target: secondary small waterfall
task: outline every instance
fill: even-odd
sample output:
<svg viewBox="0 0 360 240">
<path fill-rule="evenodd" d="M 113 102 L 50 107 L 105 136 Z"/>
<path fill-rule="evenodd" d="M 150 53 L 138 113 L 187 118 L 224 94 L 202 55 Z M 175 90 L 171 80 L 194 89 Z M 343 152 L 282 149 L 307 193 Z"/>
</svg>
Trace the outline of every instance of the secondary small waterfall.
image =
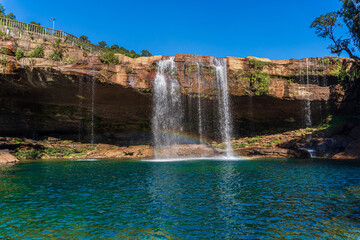
<svg viewBox="0 0 360 240">
<path fill-rule="evenodd" d="M 311 109 L 310 92 L 310 86 L 309 67 L 309 60 L 310 59 L 306 58 L 306 64 L 305 69 L 304 71 L 303 61 L 300 62 L 300 82 L 306 84 L 305 93 L 306 91 L 306 99 L 304 104 L 304 108 L 305 126 L 307 127 L 311 127 L 312 125 Z"/>
<path fill-rule="evenodd" d="M 227 63 L 226 59 L 222 58 L 214 58 L 213 64 L 214 64 L 216 71 L 216 80 L 218 87 L 218 97 L 219 105 L 218 109 L 220 118 L 219 127 L 220 125 L 220 131 L 223 141 L 226 145 L 226 156 L 230 158 L 233 154 L 232 151 L 231 140 L 231 136 L 232 128 L 229 104 L 228 84 L 227 79 Z"/>
<path fill-rule="evenodd" d="M 92 83 L 91 100 L 91 145 L 94 145 L 95 142 L 94 137 L 94 125 L 95 117 L 94 113 L 95 107 L 95 77 L 92 77 Z"/>
<path fill-rule="evenodd" d="M 197 72 L 198 90 L 198 122 L 199 136 L 199 140 L 201 144 L 203 140 L 202 117 L 202 113 L 201 96 L 201 81 L 202 83 L 201 74 L 201 67 L 200 63 L 197 62 L 196 64 L 197 68 Z"/>
<path fill-rule="evenodd" d="M 311 106 L 310 95 L 308 95 L 306 103 L 306 126 L 308 127 L 312 127 L 311 109 Z M 306 58 L 306 81 L 307 91 L 310 92 L 310 88 L 309 69 L 309 60 L 310 59 Z"/>
<path fill-rule="evenodd" d="M 303 112 L 304 120 L 304 127 L 312 127 L 317 124 L 323 121 L 326 117 L 328 113 L 328 104 L 327 99 L 321 100 L 321 94 L 325 94 L 324 88 L 328 87 L 328 82 L 327 75 L 328 73 L 327 58 L 307 58 L 300 61 L 300 83 L 304 86 L 302 87 L 304 94 Z"/>
<path fill-rule="evenodd" d="M 196 60 L 184 63 L 190 65 L 189 72 L 193 72 L 191 80 L 192 84 L 197 94 L 195 99 L 197 102 L 197 106 L 191 104 L 193 97 L 186 95 L 187 88 L 181 85 L 179 81 L 178 70 L 173 56 L 167 60 L 162 60 L 158 62 L 157 74 L 153 83 L 153 106 L 152 129 L 154 138 L 155 154 L 155 158 L 167 158 L 177 156 L 178 145 L 188 143 L 181 136 L 190 131 L 190 130 L 197 131 L 196 135 L 199 137 L 198 143 L 204 143 L 204 123 L 210 120 L 204 118 L 207 109 L 203 108 L 202 95 L 201 97 L 203 83 L 202 72 L 203 66 L 209 73 L 209 69 L 214 73 L 216 93 L 214 102 L 216 106 L 217 124 L 208 124 L 208 126 L 216 126 L 217 129 L 210 130 L 217 132 L 226 148 L 226 157 L 233 157 L 231 142 L 231 128 L 232 130 L 227 78 L 227 64 L 226 59 L 220 58 L 211 58 L 209 68 L 204 67 L 202 62 Z M 197 113 L 197 118 L 193 117 L 191 109 L 196 109 Z M 185 119 L 185 112 L 186 106 L 189 111 L 186 111 L 188 117 L 193 119 Z M 195 67 L 197 71 L 192 71 Z M 165 149 L 166 153 L 161 151 Z M 197 128 L 192 127 L 197 125 Z"/>
</svg>

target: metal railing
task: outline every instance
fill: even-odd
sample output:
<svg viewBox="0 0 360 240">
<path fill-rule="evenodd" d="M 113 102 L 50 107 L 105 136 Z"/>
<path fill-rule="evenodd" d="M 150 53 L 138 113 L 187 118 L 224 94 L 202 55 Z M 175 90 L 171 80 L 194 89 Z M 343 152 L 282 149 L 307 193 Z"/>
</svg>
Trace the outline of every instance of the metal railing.
<svg viewBox="0 0 360 240">
<path fill-rule="evenodd" d="M 15 29 L 19 31 L 19 37 L 21 38 L 26 33 L 32 36 L 37 35 L 41 37 L 48 38 L 52 38 L 61 39 L 65 42 L 71 43 L 73 46 L 76 45 L 80 47 L 81 49 L 86 50 L 91 52 L 94 51 L 100 51 L 101 49 L 100 47 L 77 37 L 64 31 L 32 24 L 26 23 L 11 19 L 5 18 L 0 18 L 0 25 L 10 28 Z M 6 34 L 9 34 L 9 31 L 7 30 Z"/>
</svg>

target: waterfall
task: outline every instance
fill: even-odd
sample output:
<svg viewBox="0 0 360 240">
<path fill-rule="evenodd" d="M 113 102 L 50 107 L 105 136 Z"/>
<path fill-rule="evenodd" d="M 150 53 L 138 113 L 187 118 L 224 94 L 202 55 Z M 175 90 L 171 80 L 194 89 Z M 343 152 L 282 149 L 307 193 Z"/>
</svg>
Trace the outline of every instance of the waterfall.
<svg viewBox="0 0 360 240">
<path fill-rule="evenodd" d="M 95 105 L 94 100 L 95 102 L 95 78 L 93 75 L 92 79 L 92 83 L 91 100 L 91 145 L 94 145 L 95 141 L 94 140 L 94 126 L 95 114 L 94 116 Z"/>
<path fill-rule="evenodd" d="M 201 69 L 200 63 L 196 62 L 197 69 L 197 73 L 198 89 L 198 122 L 199 140 L 201 144 L 202 142 L 203 137 L 202 120 L 202 114 L 201 97 L 201 74 L 200 67 Z"/>
<path fill-rule="evenodd" d="M 181 89 L 177 77 L 177 69 L 174 61 L 174 57 L 169 58 L 171 59 L 159 61 L 157 73 L 153 85 L 153 97 L 154 103 L 152 123 L 152 129 L 154 138 L 155 150 L 155 157 L 158 158 L 159 152 L 163 146 L 168 146 L 166 155 L 169 157 L 173 156 L 175 151 L 175 145 L 180 144 L 179 139 L 175 134 L 183 131 L 183 108 L 181 98 Z"/>
<path fill-rule="evenodd" d="M 78 105 L 79 117 L 78 134 L 78 141 L 80 142 L 82 138 L 81 139 L 82 129 L 82 116 L 83 98 L 83 80 L 84 76 L 82 74 L 79 78 L 78 95 L 79 101 Z"/>
<path fill-rule="evenodd" d="M 218 108 L 219 116 L 219 126 L 222 139 L 226 146 L 226 157 L 232 157 L 233 155 L 231 143 L 231 137 L 232 127 L 230 111 L 229 100 L 228 86 L 227 77 L 227 63 L 226 59 L 222 58 L 213 58 L 213 64 L 216 70 L 216 81 L 218 89 L 218 98 L 219 104 Z"/>
<path fill-rule="evenodd" d="M 307 127 L 311 127 L 312 125 L 311 113 L 311 109 L 310 92 L 310 85 L 309 72 L 309 60 L 310 59 L 306 58 L 306 73 L 307 77 L 306 78 L 307 92 L 308 92 L 307 96 L 306 105 L 305 112 L 306 110 L 306 125 Z"/>
<path fill-rule="evenodd" d="M 156 158 L 169 158 L 178 157 L 179 144 L 191 144 L 195 143 L 181 136 L 195 131 L 199 138 L 196 144 L 203 144 L 204 132 L 204 124 L 213 120 L 204 118 L 205 110 L 202 105 L 202 100 L 201 96 L 202 88 L 201 61 L 196 60 L 190 63 L 191 67 L 196 66 L 197 72 L 186 77 L 191 77 L 189 86 L 181 86 L 179 82 L 178 70 L 173 57 L 169 59 L 159 61 L 157 72 L 153 85 L 153 107 L 152 128 L 154 140 L 155 152 L 154 154 Z M 217 103 L 216 115 L 218 129 L 214 129 L 221 137 L 222 141 L 226 146 L 226 157 L 232 157 L 233 155 L 231 144 L 231 119 L 229 103 L 229 98 L 227 78 L 227 64 L 226 59 L 218 58 L 212 58 L 210 62 L 210 66 L 216 74 L 215 77 L 216 98 L 214 102 Z M 193 86 L 192 93 L 197 92 L 197 98 L 189 96 L 185 96 L 186 88 L 182 93 L 182 87 L 186 87 Z M 197 118 L 192 115 L 192 108 L 198 113 Z M 182 83 L 186 84 L 184 74 Z M 197 104 L 192 104 L 192 101 L 197 101 Z M 188 114 L 186 115 L 185 109 L 188 109 Z M 197 129 L 193 127 L 197 125 Z M 206 109 L 211 111 L 213 109 Z"/>
<path fill-rule="evenodd" d="M 300 81 L 302 84 L 306 84 L 305 92 L 306 98 L 304 105 L 303 112 L 304 110 L 305 126 L 307 127 L 311 127 L 312 125 L 311 110 L 310 91 L 310 85 L 309 66 L 309 60 L 310 59 L 306 58 L 306 70 L 305 75 L 304 77 L 303 62 L 301 59 L 300 66 Z M 305 78 L 306 76 L 306 83 L 304 78 Z"/>
</svg>

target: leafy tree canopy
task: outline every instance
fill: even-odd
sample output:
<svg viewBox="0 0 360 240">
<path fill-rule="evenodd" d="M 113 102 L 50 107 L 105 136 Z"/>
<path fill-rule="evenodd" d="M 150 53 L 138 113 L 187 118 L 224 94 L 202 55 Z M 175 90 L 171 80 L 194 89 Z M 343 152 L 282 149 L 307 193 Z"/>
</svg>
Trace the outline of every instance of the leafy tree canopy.
<svg viewBox="0 0 360 240">
<path fill-rule="evenodd" d="M 40 22 L 37 22 L 33 21 L 29 23 L 35 25 L 40 26 Z"/>
<path fill-rule="evenodd" d="M 8 13 L 10 14 L 6 15 L 6 8 L 2 5 L 0 3 L 0 17 L 5 18 L 7 18 L 15 20 L 16 18 L 16 16 L 12 13 Z"/>
<path fill-rule="evenodd" d="M 350 57 L 360 63 L 360 57 L 356 54 L 360 52 L 360 0 L 340 0 L 342 3 L 342 8 L 336 12 L 332 12 L 322 15 L 314 20 L 310 27 L 315 29 L 315 33 L 320 37 L 329 39 L 333 42 L 329 47 L 332 53 L 339 55 L 343 52 L 346 52 Z M 337 36 L 336 30 L 344 27 L 345 25 L 346 31 L 346 36 Z"/>
<path fill-rule="evenodd" d="M 82 34 L 79 38 L 84 41 L 87 42 L 89 41 L 87 36 L 83 35 Z"/>
<path fill-rule="evenodd" d="M 147 56 L 152 56 L 152 54 L 147 50 L 142 50 L 141 53 L 142 56 L 149 57 Z"/>
<path fill-rule="evenodd" d="M 107 43 L 104 41 L 100 41 L 99 43 L 98 41 L 99 46 L 103 48 L 107 47 Z"/>
</svg>

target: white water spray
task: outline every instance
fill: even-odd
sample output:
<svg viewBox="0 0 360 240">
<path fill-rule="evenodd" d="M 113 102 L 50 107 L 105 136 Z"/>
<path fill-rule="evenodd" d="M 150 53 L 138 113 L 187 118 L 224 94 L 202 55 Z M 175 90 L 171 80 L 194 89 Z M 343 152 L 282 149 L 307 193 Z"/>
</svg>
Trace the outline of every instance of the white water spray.
<svg viewBox="0 0 360 240">
<path fill-rule="evenodd" d="M 168 133 L 180 133 L 183 129 L 183 108 L 181 98 L 181 92 L 180 85 L 177 79 L 177 69 L 174 61 L 174 57 L 169 58 L 171 59 L 159 61 L 157 74 L 154 81 L 153 90 L 153 99 L 154 103 L 152 123 L 152 129 L 154 137 L 155 151 L 155 156 L 157 159 L 159 155 L 158 153 L 162 147 L 167 146 L 167 157 L 173 156 L 175 150 L 172 146 L 179 144 L 179 139 L 176 135 Z"/>
<path fill-rule="evenodd" d="M 228 90 L 227 71 L 227 62 L 225 58 L 213 58 L 213 64 L 216 70 L 216 80 L 218 88 L 218 93 L 219 109 L 218 107 L 219 115 L 219 119 L 220 123 L 219 126 L 222 139 L 226 146 L 226 157 L 230 158 L 233 156 L 233 152 L 231 144 L 231 140 L 232 126 L 230 111 L 229 96 Z"/>
<path fill-rule="evenodd" d="M 312 127 L 311 109 L 310 92 L 310 86 L 309 69 L 309 60 L 310 59 L 306 58 L 306 79 L 307 91 L 308 93 L 305 108 L 306 116 L 305 114 L 306 120 L 306 127 Z"/>
<path fill-rule="evenodd" d="M 196 61 L 197 67 L 197 72 L 198 90 L 198 122 L 199 140 L 201 144 L 202 142 L 203 137 L 202 120 L 202 114 L 201 97 L 201 74 L 200 70 L 201 67 L 199 63 L 197 62 Z"/>
</svg>

